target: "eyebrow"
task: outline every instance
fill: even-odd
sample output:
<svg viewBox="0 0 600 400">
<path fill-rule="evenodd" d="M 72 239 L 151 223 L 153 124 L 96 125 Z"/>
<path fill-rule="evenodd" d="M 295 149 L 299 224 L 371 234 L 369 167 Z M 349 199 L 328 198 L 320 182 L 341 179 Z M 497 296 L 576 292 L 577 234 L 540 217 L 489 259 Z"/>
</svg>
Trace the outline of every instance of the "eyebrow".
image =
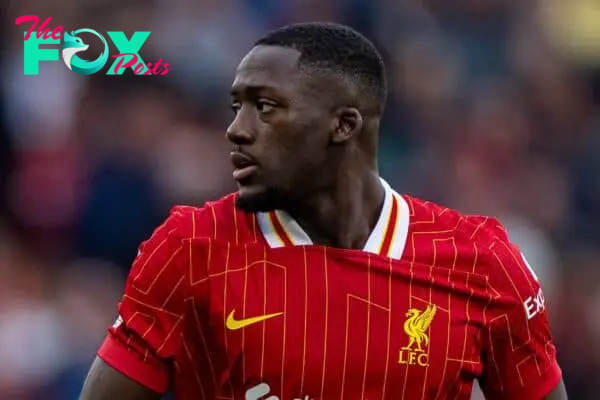
<svg viewBox="0 0 600 400">
<path fill-rule="evenodd" d="M 239 95 L 242 93 L 255 94 L 269 90 L 276 91 L 278 90 L 275 86 L 263 84 L 259 85 L 255 85 L 241 84 L 231 88 L 230 95 L 233 96 Z"/>
</svg>

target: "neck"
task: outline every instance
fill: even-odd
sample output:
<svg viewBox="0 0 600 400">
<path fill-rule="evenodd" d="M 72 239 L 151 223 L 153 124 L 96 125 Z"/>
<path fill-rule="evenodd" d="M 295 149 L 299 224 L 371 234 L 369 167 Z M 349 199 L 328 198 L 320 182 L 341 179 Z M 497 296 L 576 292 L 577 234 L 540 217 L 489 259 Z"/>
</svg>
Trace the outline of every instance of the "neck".
<svg viewBox="0 0 600 400">
<path fill-rule="evenodd" d="M 376 170 L 364 170 L 361 174 L 349 169 L 338 175 L 334 183 L 328 186 L 327 190 L 311 195 L 307 200 L 295 205 L 294 210 L 287 210 L 311 238 L 315 244 L 334 247 L 352 249 L 362 249 L 366 243 L 379 218 L 384 201 L 385 193 Z"/>
</svg>

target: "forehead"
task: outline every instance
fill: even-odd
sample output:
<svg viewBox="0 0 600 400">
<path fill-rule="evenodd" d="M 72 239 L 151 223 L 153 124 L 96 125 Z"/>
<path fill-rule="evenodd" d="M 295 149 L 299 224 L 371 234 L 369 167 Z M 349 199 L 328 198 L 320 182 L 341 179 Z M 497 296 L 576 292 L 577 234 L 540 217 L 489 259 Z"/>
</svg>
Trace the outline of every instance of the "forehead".
<svg viewBox="0 0 600 400">
<path fill-rule="evenodd" d="M 299 73 L 298 66 L 298 61 L 300 56 L 300 52 L 294 49 L 276 46 L 255 46 L 242 60 L 237 69 L 235 78 L 232 87 L 232 92 L 237 93 L 245 91 L 252 88 L 268 88 L 280 91 L 284 91 L 289 90 Z"/>
</svg>

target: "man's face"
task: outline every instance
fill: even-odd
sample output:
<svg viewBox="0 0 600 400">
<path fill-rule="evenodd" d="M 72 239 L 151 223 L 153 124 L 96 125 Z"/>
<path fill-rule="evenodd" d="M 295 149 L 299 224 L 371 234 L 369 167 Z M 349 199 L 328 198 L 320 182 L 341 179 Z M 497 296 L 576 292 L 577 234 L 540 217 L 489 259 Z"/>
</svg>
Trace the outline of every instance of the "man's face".
<svg viewBox="0 0 600 400">
<path fill-rule="evenodd" d="M 333 114 L 319 95 L 320 91 L 298 68 L 299 52 L 293 49 L 274 46 L 257 46 L 248 53 L 239 65 L 232 87 L 231 104 L 236 116 L 227 131 L 227 137 L 233 144 L 231 158 L 235 169 L 233 175 L 238 184 L 239 191 L 238 206 L 247 211 L 267 211 L 285 207 L 309 193 L 327 172 L 326 163 L 331 131 L 333 124 Z"/>
</svg>

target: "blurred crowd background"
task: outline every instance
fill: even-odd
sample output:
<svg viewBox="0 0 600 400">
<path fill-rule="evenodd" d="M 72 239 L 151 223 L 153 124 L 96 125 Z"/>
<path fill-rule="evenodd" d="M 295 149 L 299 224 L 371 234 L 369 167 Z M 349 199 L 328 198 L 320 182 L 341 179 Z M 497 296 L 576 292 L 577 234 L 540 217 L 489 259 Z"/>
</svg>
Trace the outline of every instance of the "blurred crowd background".
<svg viewBox="0 0 600 400">
<path fill-rule="evenodd" d="M 391 91 L 381 137 L 381 173 L 398 191 L 433 200 L 469 213 L 491 214 L 500 218 L 543 282 L 570 400 L 599 399 L 600 379 L 600 4 L 595 0 L 172 0 L 117 1 L 103 0 L 8 0 L 4 2 L 0 51 L 1 85 L 0 184 L 0 398 L 10 400 L 75 400 L 93 356 L 113 320 L 128 269 L 139 245 L 165 217 L 169 208 L 176 203 L 199 205 L 234 190 L 224 134 L 231 117 L 227 92 L 237 65 L 254 40 L 272 28 L 290 22 L 326 20 L 350 24 L 375 41 L 387 61 Z M 173 69 L 164 76 L 105 76 L 109 63 L 101 72 L 85 77 L 67 69 L 62 61 L 41 62 L 39 75 L 23 75 L 23 34 L 30 26 L 15 26 L 15 18 L 29 14 L 54 18 L 47 27 L 64 26 L 69 30 L 124 31 L 129 38 L 135 30 L 153 32 L 139 53 L 146 62 L 167 61 Z M 93 36 L 80 36 L 91 44 L 89 54 L 97 49 Z M 118 52 L 111 42 L 111 55 Z"/>
</svg>

